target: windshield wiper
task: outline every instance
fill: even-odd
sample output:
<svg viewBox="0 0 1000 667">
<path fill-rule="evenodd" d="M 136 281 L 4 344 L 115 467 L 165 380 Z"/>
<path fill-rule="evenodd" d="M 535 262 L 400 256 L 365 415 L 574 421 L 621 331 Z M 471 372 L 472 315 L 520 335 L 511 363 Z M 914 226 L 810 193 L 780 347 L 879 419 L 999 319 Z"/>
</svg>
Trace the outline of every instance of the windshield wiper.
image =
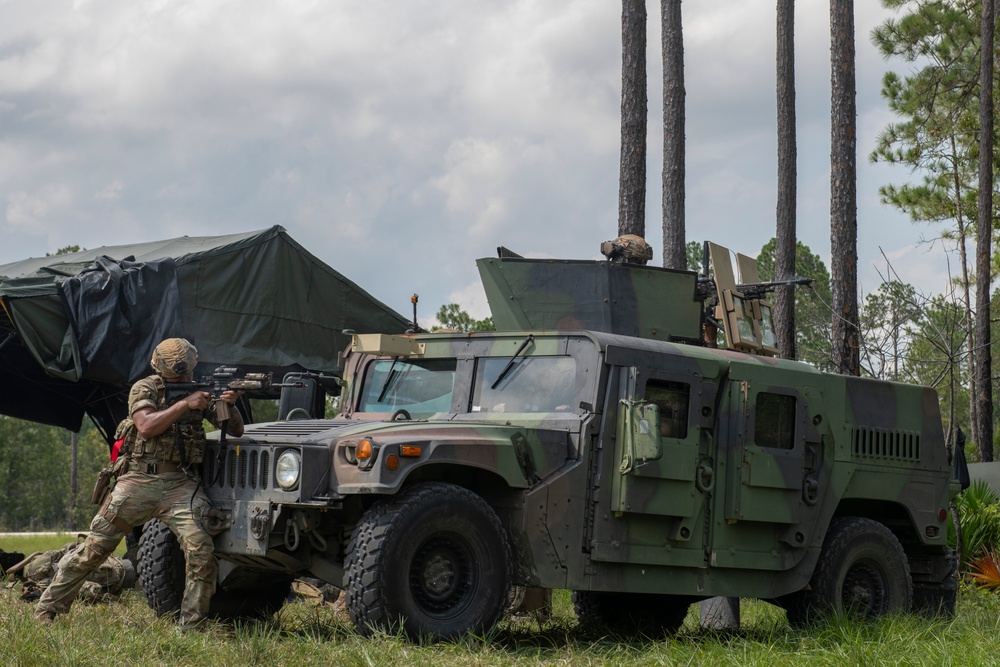
<svg viewBox="0 0 1000 667">
<path fill-rule="evenodd" d="M 507 364 L 490 387 L 491 390 L 495 390 L 500 383 L 507 375 L 513 367 L 517 359 L 518 359 L 529 343 L 533 342 L 533 335 L 529 334 L 511 358 Z"/>
<path fill-rule="evenodd" d="M 399 357 L 394 357 L 389 369 L 386 380 L 381 389 L 376 402 L 381 404 L 392 382 L 396 375 L 396 373 L 394 369 L 398 361 Z"/>
</svg>

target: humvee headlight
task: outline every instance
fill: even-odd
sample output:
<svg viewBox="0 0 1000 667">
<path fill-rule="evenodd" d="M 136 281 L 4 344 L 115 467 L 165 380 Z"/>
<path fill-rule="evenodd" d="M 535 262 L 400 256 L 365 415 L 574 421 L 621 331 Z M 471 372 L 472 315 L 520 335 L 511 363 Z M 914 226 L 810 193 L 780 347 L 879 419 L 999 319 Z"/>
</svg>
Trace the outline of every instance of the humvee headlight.
<svg viewBox="0 0 1000 667">
<path fill-rule="evenodd" d="M 301 466 L 301 460 L 298 452 L 294 450 L 285 450 L 278 458 L 276 462 L 275 471 L 276 479 L 279 486 L 285 490 L 291 490 L 295 488 L 299 481 Z"/>
</svg>

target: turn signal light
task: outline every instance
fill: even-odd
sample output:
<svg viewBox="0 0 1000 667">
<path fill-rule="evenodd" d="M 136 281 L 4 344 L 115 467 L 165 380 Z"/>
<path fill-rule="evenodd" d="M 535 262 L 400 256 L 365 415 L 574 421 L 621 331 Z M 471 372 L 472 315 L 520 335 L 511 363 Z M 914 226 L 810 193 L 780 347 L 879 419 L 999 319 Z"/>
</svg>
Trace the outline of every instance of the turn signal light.
<svg viewBox="0 0 1000 667">
<path fill-rule="evenodd" d="M 371 458 L 374 450 L 372 442 L 367 439 L 363 439 L 358 444 L 356 448 L 356 459 L 361 460 L 366 460 Z"/>
<path fill-rule="evenodd" d="M 399 463 L 399 457 L 395 454 L 389 454 L 386 458 L 385 464 L 387 469 L 391 471 L 395 471 L 398 467 Z"/>
<path fill-rule="evenodd" d="M 408 445 L 402 445 L 399 450 L 400 456 L 409 457 L 418 457 L 422 454 L 422 449 L 420 446 Z"/>
</svg>

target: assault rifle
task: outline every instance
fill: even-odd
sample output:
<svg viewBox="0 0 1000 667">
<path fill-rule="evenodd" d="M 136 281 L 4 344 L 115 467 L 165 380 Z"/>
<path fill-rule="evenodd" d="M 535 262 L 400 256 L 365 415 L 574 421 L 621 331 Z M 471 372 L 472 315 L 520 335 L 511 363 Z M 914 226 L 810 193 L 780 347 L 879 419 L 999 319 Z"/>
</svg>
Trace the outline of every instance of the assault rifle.
<svg viewBox="0 0 1000 667">
<path fill-rule="evenodd" d="M 212 400 L 220 426 L 220 442 L 225 444 L 226 432 L 231 413 L 229 404 L 220 400 L 221 394 L 226 390 L 247 391 L 266 391 L 273 388 L 294 387 L 304 387 L 304 382 L 274 383 L 272 373 L 247 373 L 239 378 L 239 369 L 235 367 L 219 366 L 213 373 L 211 377 L 205 378 L 201 381 L 165 383 L 165 396 L 168 404 L 180 397 L 184 397 L 196 391 L 205 391 L 212 394 Z"/>
</svg>

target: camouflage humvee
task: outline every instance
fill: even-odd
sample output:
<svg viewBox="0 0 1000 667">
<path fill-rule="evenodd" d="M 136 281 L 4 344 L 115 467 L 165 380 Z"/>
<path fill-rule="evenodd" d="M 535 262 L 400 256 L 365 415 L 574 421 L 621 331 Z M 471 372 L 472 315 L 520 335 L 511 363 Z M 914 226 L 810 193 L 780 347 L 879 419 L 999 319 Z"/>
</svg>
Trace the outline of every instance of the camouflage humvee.
<svg viewBox="0 0 1000 667">
<path fill-rule="evenodd" d="M 273 611 L 295 576 L 312 576 L 345 588 L 350 616 L 362 632 L 401 629 L 410 636 L 448 638 L 489 629 L 504 611 L 511 585 L 571 589 L 581 621 L 605 626 L 676 629 L 693 601 L 714 596 L 755 597 L 783 606 L 794 625 L 833 610 L 868 617 L 894 611 L 954 612 L 956 560 L 946 541 L 949 501 L 954 495 L 936 394 L 928 388 L 823 373 L 808 365 L 775 358 L 769 307 L 758 285 L 738 284 L 724 249 L 713 247 L 714 278 L 620 262 L 576 262 L 502 257 L 478 262 L 499 332 L 355 335 L 343 363 L 342 413 L 335 419 L 290 419 L 247 427 L 246 434 L 207 455 L 202 479 L 215 505 L 231 515 L 231 526 L 215 539 L 221 568 L 218 600 L 254 612 Z M 162 554 L 172 536 L 163 530 L 145 532 L 145 554 Z M 739 256 L 740 275 L 746 283 L 757 282 L 752 260 Z M 176 567 L 169 558 L 151 557 L 144 567 Z M 724 334 L 728 349 L 715 349 L 714 325 Z"/>
</svg>

